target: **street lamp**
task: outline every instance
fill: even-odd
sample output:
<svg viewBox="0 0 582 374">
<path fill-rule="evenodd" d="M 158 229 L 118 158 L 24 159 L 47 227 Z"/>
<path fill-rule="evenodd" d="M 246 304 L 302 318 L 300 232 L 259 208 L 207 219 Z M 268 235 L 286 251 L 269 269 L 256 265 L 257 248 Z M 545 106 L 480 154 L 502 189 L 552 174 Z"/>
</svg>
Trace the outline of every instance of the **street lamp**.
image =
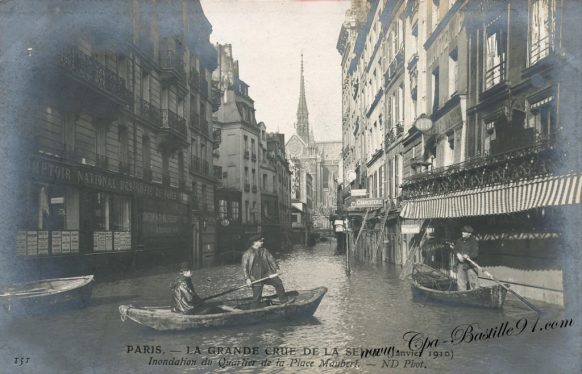
<svg viewBox="0 0 582 374">
<path fill-rule="evenodd" d="M 427 115 L 423 113 L 416 119 L 413 126 L 418 129 L 418 130 L 424 134 L 428 132 L 432 129 L 433 125 L 432 121 Z"/>
</svg>

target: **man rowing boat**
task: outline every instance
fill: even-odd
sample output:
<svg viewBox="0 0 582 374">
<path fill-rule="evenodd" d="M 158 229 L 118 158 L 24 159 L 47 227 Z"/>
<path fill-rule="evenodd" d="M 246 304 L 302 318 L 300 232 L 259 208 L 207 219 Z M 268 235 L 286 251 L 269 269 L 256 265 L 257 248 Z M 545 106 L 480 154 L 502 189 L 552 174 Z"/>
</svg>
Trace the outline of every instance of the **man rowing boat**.
<svg viewBox="0 0 582 374">
<path fill-rule="evenodd" d="M 253 281 L 260 280 L 278 272 L 279 268 L 270 252 L 263 247 L 264 239 L 261 235 L 254 235 L 249 239 L 250 247 L 244 253 L 242 259 L 242 265 L 245 279 L 248 286 L 252 286 L 253 292 L 253 307 L 261 307 L 260 302 L 264 284 L 273 286 L 276 290 L 280 302 L 285 303 L 294 301 L 294 299 L 289 299 L 286 294 L 282 281 L 278 276 L 253 284 Z"/>
</svg>

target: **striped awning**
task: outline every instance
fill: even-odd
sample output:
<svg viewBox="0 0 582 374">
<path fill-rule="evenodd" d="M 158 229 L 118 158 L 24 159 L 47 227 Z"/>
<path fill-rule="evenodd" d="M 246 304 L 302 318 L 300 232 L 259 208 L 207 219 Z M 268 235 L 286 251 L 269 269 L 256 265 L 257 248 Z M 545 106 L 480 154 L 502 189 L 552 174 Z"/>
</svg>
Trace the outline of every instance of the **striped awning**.
<svg viewBox="0 0 582 374">
<path fill-rule="evenodd" d="M 582 191 L 582 174 L 569 174 L 558 176 L 549 176 L 503 184 L 489 186 L 437 195 L 406 201 L 399 216 L 408 219 L 451 218 L 504 214 L 524 211 L 535 208 L 580 204 Z"/>
</svg>

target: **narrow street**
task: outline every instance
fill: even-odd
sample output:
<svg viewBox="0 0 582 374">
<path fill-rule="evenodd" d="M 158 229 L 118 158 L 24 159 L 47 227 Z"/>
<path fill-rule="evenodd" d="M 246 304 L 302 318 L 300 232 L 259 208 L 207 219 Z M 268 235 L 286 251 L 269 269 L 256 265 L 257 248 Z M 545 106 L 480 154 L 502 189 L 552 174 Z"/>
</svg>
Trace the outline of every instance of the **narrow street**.
<svg viewBox="0 0 582 374">
<path fill-rule="evenodd" d="M 282 278 L 287 289 L 308 289 L 323 285 L 329 289 L 314 317 L 303 321 L 219 329 L 161 333 L 127 320 L 123 324 L 118 313 L 118 304 L 149 305 L 168 305 L 170 301 L 168 286 L 174 276 L 170 269 L 162 269 L 130 279 L 97 283 L 88 309 L 35 318 L 3 321 L 3 341 L 1 363 L 13 373 L 95 373 L 116 372 L 120 373 L 207 372 L 221 369 L 225 372 L 256 372 L 262 369 L 256 366 L 242 367 L 228 365 L 244 357 L 258 362 L 269 357 L 264 349 L 282 348 L 272 359 L 285 360 L 284 366 L 263 369 L 267 372 L 297 372 L 309 360 L 315 360 L 313 372 L 347 372 L 345 368 L 319 366 L 328 359 L 334 362 L 357 362 L 350 372 L 427 372 L 449 372 L 456 367 L 461 373 L 471 368 L 471 372 L 551 372 L 559 362 L 562 372 L 570 372 L 567 365 L 576 365 L 575 354 L 581 350 L 570 346 L 567 329 L 532 333 L 530 328 L 535 322 L 535 315 L 522 308 L 511 296 L 502 312 L 412 302 L 409 282 L 398 280 L 398 268 L 354 265 L 349 278 L 344 272 L 344 256 L 335 255 L 335 241 L 319 242 L 313 249 L 298 248 L 288 253 L 276 254 L 283 273 Z M 195 270 L 193 278 L 198 294 L 205 296 L 239 285 L 243 280 L 238 264 Z M 507 321 L 514 326 L 520 318 L 526 318 L 528 325 L 520 336 L 504 336 L 451 345 L 443 340 L 451 340 L 451 331 L 458 325 L 476 323 L 481 330 L 498 326 Z M 376 357 L 360 358 L 361 349 L 395 346 L 397 350 L 410 351 L 402 335 L 409 331 L 416 331 L 431 339 L 442 340 L 435 348 L 426 348 L 420 357 Z M 161 366 L 149 365 L 151 358 L 161 358 L 212 359 L 213 364 L 205 366 Z M 259 347 L 256 355 L 234 355 L 234 347 Z M 30 357 L 29 363 L 22 366 L 12 365 L 13 356 Z M 568 318 L 556 311 L 543 316 L 540 321 Z M 434 357 L 433 351 L 448 352 L 454 357 Z M 318 354 L 310 356 L 304 354 L 305 349 L 319 348 Z M 245 289 L 229 297 L 250 296 L 250 291 Z M 187 354 L 187 350 L 193 351 L 197 345 L 202 353 Z M 158 347 L 163 353 L 145 353 Z M 528 350 L 521 349 L 527 343 Z"/>
</svg>

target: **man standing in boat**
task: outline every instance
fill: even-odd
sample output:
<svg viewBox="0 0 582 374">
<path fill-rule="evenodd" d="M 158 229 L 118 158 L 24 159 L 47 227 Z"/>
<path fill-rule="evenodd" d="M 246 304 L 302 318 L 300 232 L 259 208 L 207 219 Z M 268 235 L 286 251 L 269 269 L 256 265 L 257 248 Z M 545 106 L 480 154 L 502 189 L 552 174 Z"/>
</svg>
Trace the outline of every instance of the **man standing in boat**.
<svg viewBox="0 0 582 374">
<path fill-rule="evenodd" d="M 208 309 L 204 302 L 195 291 L 193 285 L 191 275 L 192 277 L 192 272 L 188 262 L 184 262 L 179 265 L 179 275 L 172 283 L 170 288 L 171 288 L 173 295 L 173 306 L 172 310 L 175 312 L 185 314 L 204 314 L 208 312 Z"/>
<path fill-rule="evenodd" d="M 253 281 L 265 278 L 277 273 L 279 268 L 270 252 L 263 247 L 264 239 L 261 235 L 254 235 L 249 240 L 250 247 L 244 253 L 242 257 L 242 264 L 244 275 L 247 285 L 252 286 L 253 292 L 253 303 L 254 307 L 260 306 L 260 304 L 264 284 L 273 286 L 277 293 L 279 301 L 282 303 L 293 302 L 287 296 L 282 281 L 278 276 L 270 278 L 258 283 L 253 284 Z"/>
<path fill-rule="evenodd" d="M 478 255 L 478 243 L 473 235 L 474 231 L 472 227 L 466 224 L 462 229 L 462 236 L 455 242 L 454 247 L 457 259 L 457 280 L 458 290 L 462 291 L 465 290 L 478 288 L 479 286 L 477 269 L 472 266 L 467 259 L 475 259 Z"/>
</svg>

